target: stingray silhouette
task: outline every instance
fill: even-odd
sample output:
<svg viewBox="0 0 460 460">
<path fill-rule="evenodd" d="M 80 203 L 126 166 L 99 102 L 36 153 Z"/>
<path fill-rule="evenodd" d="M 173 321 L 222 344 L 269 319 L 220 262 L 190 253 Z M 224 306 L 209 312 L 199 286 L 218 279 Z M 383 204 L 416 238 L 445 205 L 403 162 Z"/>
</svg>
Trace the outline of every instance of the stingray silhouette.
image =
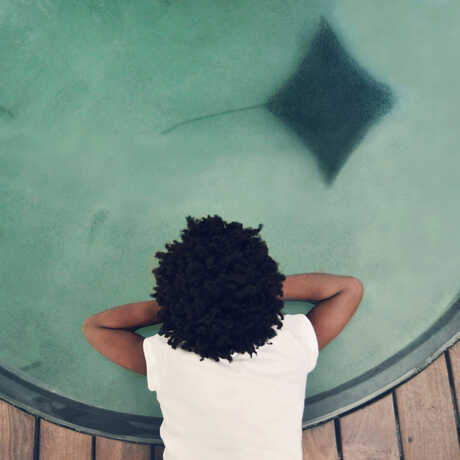
<svg viewBox="0 0 460 460">
<path fill-rule="evenodd" d="M 297 70 L 285 84 L 265 103 L 199 117 L 179 123 L 162 132 L 166 134 L 179 127 L 190 123 L 220 116 L 230 113 L 264 107 L 272 113 L 297 134 L 302 141 L 315 157 L 325 182 L 329 184 L 333 182 L 353 151 L 366 134 L 372 125 L 389 112 L 394 105 L 395 98 L 389 86 L 377 81 L 361 66 L 354 60 L 341 44 L 328 22 L 322 17 L 317 34 Z"/>
</svg>

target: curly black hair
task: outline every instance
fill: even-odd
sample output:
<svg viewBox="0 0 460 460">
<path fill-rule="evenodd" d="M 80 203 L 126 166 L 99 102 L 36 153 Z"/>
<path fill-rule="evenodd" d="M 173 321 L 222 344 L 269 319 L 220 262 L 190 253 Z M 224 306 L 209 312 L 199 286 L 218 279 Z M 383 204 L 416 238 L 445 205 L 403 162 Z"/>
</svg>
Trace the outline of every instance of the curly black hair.
<svg viewBox="0 0 460 460">
<path fill-rule="evenodd" d="M 261 223 L 257 229 L 245 228 L 238 222 L 227 223 L 219 215 L 198 219 L 187 216 L 187 228 L 181 231 L 182 242 L 175 241 L 166 244 L 167 253 L 159 251 L 154 254 L 160 261 L 159 266 L 152 271 L 156 280 L 156 286 L 151 296 L 162 306 L 157 315 L 158 321 L 163 323 L 158 335 L 169 337 L 168 342 L 175 350 L 179 344 L 182 349 L 192 351 L 200 355 L 202 361 L 206 358 L 232 360 L 232 352 L 257 354 L 256 348 L 265 344 L 267 340 L 277 335 L 273 325 L 281 329 L 284 316 L 282 312 L 283 302 L 277 295 L 282 296 L 282 283 L 286 278 L 278 269 L 278 263 L 269 256 L 266 243 L 257 235 L 263 227 Z"/>
</svg>

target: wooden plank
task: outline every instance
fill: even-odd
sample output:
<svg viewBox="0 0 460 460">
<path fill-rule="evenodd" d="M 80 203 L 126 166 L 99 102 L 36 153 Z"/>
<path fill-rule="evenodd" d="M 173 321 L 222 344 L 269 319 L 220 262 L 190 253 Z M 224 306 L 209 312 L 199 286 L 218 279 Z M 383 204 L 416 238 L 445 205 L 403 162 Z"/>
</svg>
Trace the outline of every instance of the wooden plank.
<svg viewBox="0 0 460 460">
<path fill-rule="evenodd" d="M 338 452 L 336 442 L 334 420 L 329 421 L 314 427 L 303 430 L 302 437 L 303 460 L 308 460 L 312 459 L 317 460 L 338 460 Z"/>
<path fill-rule="evenodd" d="M 151 446 L 148 444 L 139 444 L 111 439 L 97 436 L 96 439 L 96 453 L 95 460 L 124 460 L 128 459 L 133 460 L 151 460 Z"/>
<path fill-rule="evenodd" d="M 42 460 L 91 460 L 92 456 L 92 447 L 91 449 L 92 436 L 87 434 L 81 433 L 69 428 L 57 425 L 48 421 L 40 419 L 40 443 L 39 450 L 40 454 L 39 458 Z"/>
<path fill-rule="evenodd" d="M 392 394 L 389 394 L 382 398 L 340 418 L 343 458 L 348 459 L 358 460 L 371 459 L 399 460 L 400 456 L 398 443 L 397 428 L 394 411 Z"/>
<path fill-rule="evenodd" d="M 0 459 L 5 460 L 33 460 L 34 445 L 35 417 L 13 406 L 0 399 Z"/>
<path fill-rule="evenodd" d="M 446 361 L 443 353 L 424 370 L 396 389 L 397 404 L 399 415 L 402 443 L 405 460 L 443 460 L 460 458 L 456 429 L 456 425 L 450 387 L 448 379 Z"/>
</svg>

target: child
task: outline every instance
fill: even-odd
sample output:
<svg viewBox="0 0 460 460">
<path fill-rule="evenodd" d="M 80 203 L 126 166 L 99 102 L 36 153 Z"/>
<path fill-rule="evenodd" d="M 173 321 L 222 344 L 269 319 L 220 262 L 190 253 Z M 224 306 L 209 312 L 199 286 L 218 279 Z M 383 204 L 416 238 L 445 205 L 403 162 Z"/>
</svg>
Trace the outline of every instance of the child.
<svg viewBox="0 0 460 460">
<path fill-rule="evenodd" d="M 188 226 L 182 233 L 182 242 L 166 243 L 167 252 L 156 252 L 161 263 L 151 272 L 156 276 L 155 301 L 128 304 L 93 316 L 85 333 L 100 352 L 105 346 L 106 356 L 123 366 L 146 375 L 148 389 L 156 392 L 163 416 L 160 434 L 165 445 L 164 460 L 302 460 L 302 422 L 307 376 L 316 366 L 319 351 L 338 335 L 350 320 L 362 299 L 363 291 L 362 283 L 356 277 L 318 273 L 308 273 L 285 276 L 278 271 L 278 264 L 269 256 L 266 243 L 257 236 L 261 229 L 244 228 L 237 222 L 226 223 L 218 216 L 204 218 L 199 221 L 188 216 Z M 130 330 L 151 324 L 155 315 L 155 322 L 163 324 L 158 334 L 145 338 L 127 331 L 117 331 L 118 336 L 110 341 L 108 331 L 123 324 Z M 283 300 L 301 300 L 317 304 L 308 314 L 283 315 Z M 105 328 L 96 332 L 97 324 Z"/>
</svg>

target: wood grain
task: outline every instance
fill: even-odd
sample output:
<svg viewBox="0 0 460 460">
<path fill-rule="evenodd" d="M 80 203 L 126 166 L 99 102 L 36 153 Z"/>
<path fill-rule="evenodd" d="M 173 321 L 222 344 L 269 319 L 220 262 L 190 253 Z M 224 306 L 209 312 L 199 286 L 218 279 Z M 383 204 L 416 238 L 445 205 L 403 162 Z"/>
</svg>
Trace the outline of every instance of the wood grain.
<svg viewBox="0 0 460 460">
<path fill-rule="evenodd" d="M 460 458 L 452 396 L 449 383 L 445 355 L 442 354 L 424 370 L 402 385 L 395 390 L 399 415 L 402 442 L 405 460 L 455 460 Z"/>
<path fill-rule="evenodd" d="M 379 400 L 364 407 L 345 416 L 340 418 L 342 441 L 343 459 L 364 460 L 372 459 L 393 460 L 400 460 L 398 442 L 397 429 L 393 405 L 393 399 L 392 394 L 389 394 Z"/>
<path fill-rule="evenodd" d="M 39 448 L 40 460 L 91 460 L 92 451 L 91 446 L 92 440 L 92 436 L 87 434 L 81 433 L 63 426 L 58 425 L 42 419 L 40 421 L 40 444 Z"/>
<path fill-rule="evenodd" d="M 34 444 L 35 417 L 11 405 L 4 401 L 0 400 L 0 459 L 5 460 L 33 460 Z"/>
<path fill-rule="evenodd" d="M 338 454 L 336 441 L 334 421 L 332 420 L 322 424 L 303 431 L 302 438 L 303 460 L 338 460 Z"/>
<path fill-rule="evenodd" d="M 142 444 L 126 442 L 98 436 L 96 438 L 96 460 L 124 460 L 128 459 L 133 460 L 151 460 L 151 446 L 148 444 Z"/>
</svg>

